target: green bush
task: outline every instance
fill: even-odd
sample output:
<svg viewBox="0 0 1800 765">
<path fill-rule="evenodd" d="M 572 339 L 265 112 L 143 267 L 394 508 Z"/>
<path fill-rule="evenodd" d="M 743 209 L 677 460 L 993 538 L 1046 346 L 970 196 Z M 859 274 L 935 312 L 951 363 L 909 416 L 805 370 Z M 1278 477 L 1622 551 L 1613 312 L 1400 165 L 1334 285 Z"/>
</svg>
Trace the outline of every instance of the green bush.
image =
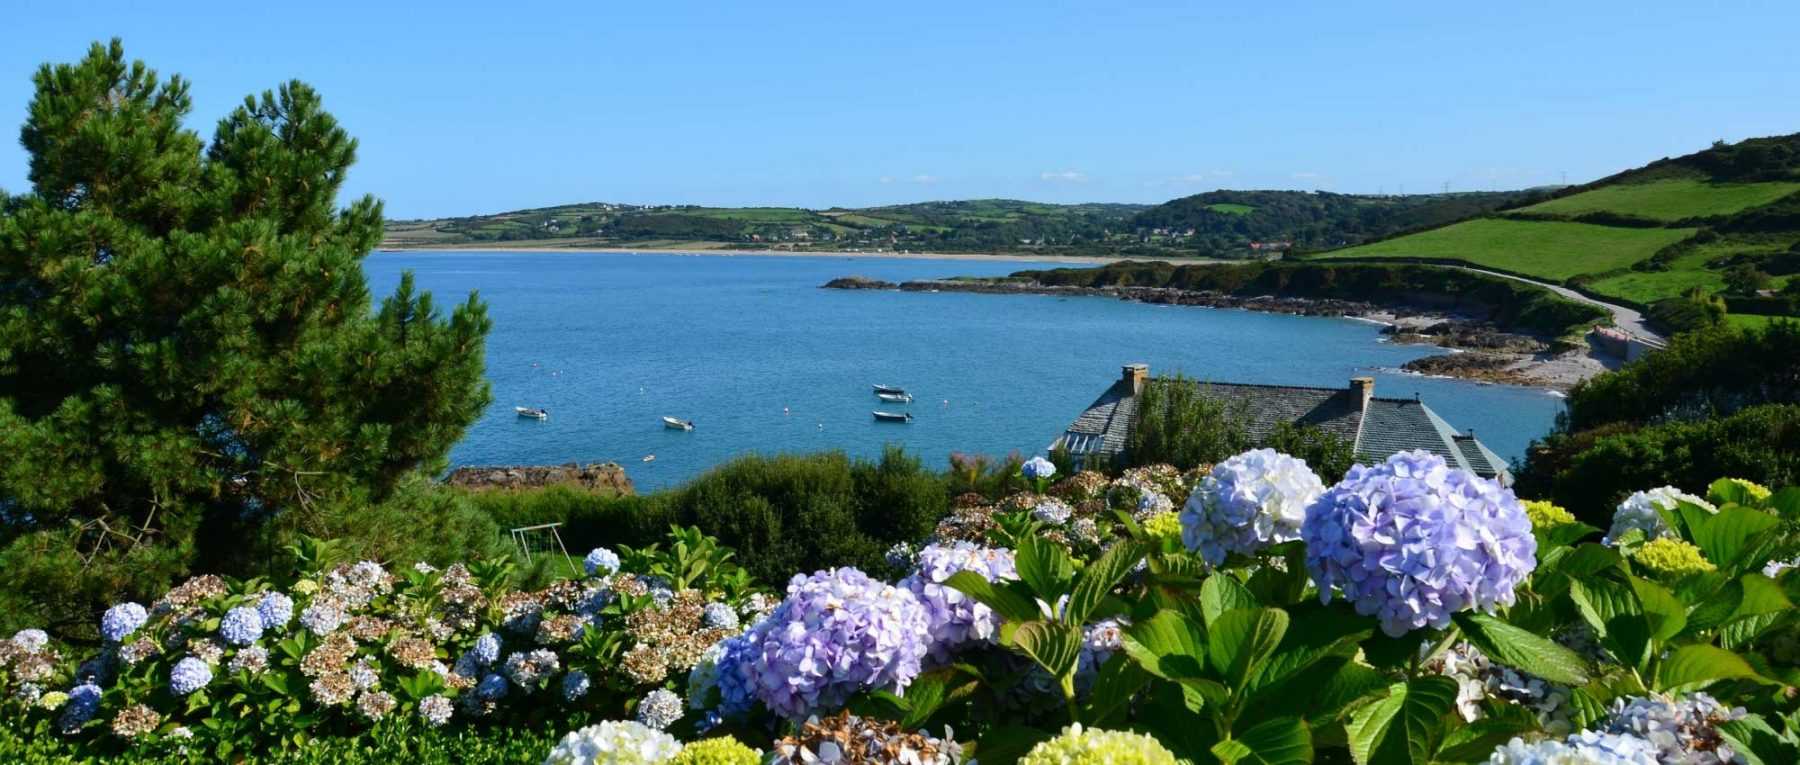
<svg viewBox="0 0 1800 765">
<path fill-rule="evenodd" d="M 1667 349 L 1650 354 L 1619 370 L 1586 380 L 1569 393 L 1567 415 L 1559 430 L 1574 433 L 1610 423 L 1641 423 L 1667 419 L 1690 419 L 1715 414 L 1727 414 L 1746 406 L 1764 403 L 1800 403 L 1800 322 L 1774 322 L 1759 331 L 1717 327 L 1673 337 Z"/>
<path fill-rule="evenodd" d="M 454 765 L 464 763 L 538 763 L 567 731 L 586 723 L 579 717 L 567 721 L 439 730 L 401 720 L 378 725 L 365 736 L 316 738 L 293 752 L 259 755 L 253 762 L 277 765 Z M 230 760 L 213 751 L 195 749 L 184 753 L 173 748 L 163 751 L 145 751 L 93 744 L 79 745 L 55 733 L 46 722 L 26 729 L 17 721 L 0 722 L 0 761 L 13 765 L 187 765 Z"/>
</svg>

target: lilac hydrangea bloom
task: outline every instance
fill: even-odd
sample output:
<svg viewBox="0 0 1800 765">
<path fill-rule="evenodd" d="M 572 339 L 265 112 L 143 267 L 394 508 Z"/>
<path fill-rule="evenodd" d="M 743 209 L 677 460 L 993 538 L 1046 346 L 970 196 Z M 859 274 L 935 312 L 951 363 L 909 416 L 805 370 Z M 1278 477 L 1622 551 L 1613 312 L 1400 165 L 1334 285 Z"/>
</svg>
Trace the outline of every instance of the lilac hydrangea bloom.
<svg viewBox="0 0 1800 765">
<path fill-rule="evenodd" d="M 1656 748 L 1643 739 L 1627 734 L 1602 733 L 1589 730 L 1570 735 L 1563 741 L 1545 740 L 1528 743 L 1521 738 L 1514 738 L 1508 743 L 1494 750 L 1487 761 L 1488 765 L 1561 765 L 1579 763 L 1586 765 L 1658 765 Z"/>
<path fill-rule="evenodd" d="M 739 680 L 770 709 L 790 719 L 803 719 L 818 709 L 840 707 L 853 693 L 870 688 L 901 690 L 919 673 L 931 626 L 926 611 L 910 591 L 874 580 L 857 569 L 847 567 L 796 576 L 789 582 L 787 599 L 745 636 L 747 645 L 730 647 L 721 666 L 720 688 L 728 698 Z"/>
<path fill-rule="evenodd" d="M 177 695 L 185 696 L 199 690 L 209 684 L 213 678 L 211 667 L 204 660 L 190 656 L 180 660 L 170 671 L 170 690 Z"/>
<path fill-rule="evenodd" d="M 951 544 L 932 544 L 919 551 L 917 570 L 897 585 L 907 590 L 924 606 L 930 627 L 929 655 L 936 662 L 946 661 L 954 651 L 968 643 L 992 641 L 1002 620 L 991 609 L 944 582 L 959 571 L 972 571 L 990 582 L 1019 579 L 1011 550 L 979 547 L 969 542 L 956 542 Z"/>
<path fill-rule="evenodd" d="M 584 558 L 584 563 L 586 570 L 590 576 L 603 576 L 617 572 L 621 564 L 618 554 L 604 547 L 591 550 Z"/>
<path fill-rule="evenodd" d="M 1511 491 L 1466 471 L 1449 468 L 1442 458 L 1419 450 L 1396 454 L 1376 466 L 1358 465 L 1309 507 L 1301 532 L 1307 546 L 1307 566 L 1324 602 L 1330 602 L 1336 589 L 1362 614 L 1377 616 L 1385 634 L 1397 637 L 1420 627 L 1446 628 L 1453 613 L 1473 608 L 1488 611 L 1514 602 L 1514 589 L 1536 566 L 1536 545 L 1525 510 Z"/>
<path fill-rule="evenodd" d="M 299 618 L 301 625 L 314 635 L 324 636 L 338 629 L 346 618 L 346 614 L 338 605 L 329 601 L 320 600 L 314 602 L 302 611 Z"/>
<path fill-rule="evenodd" d="M 1190 495 L 1180 515 L 1183 543 L 1213 565 L 1221 565 L 1230 553 L 1253 554 L 1271 545 L 1298 539 L 1308 506 L 1326 489 L 1321 481 L 1303 461 L 1267 448 L 1240 453 L 1218 464 Z"/>
<path fill-rule="evenodd" d="M 689 693 L 696 700 L 705 698 L 707 688 L 717 687 L 720 698 L 719 711 L 726 716 L 737 716 L 749 710 L 756 700 L 756 689 L 754 685 L 754 675 L 749 665 L 760 656 L 759 634 L 754 628 L 749 632 L 726 639 L 717 646 L 717 657 L 709 671 L 701 671 L 706 664 L 705 657 L 690 673 Z"/>
<path fill-rule="evenodd" d="M 271 591 L 264 594 L 258 602 L 256 609 L 264 628 L 270 630 L 279 630 L 285 627 L 292 618 L 294 606 L 293 599 L 283 593 Z"/>
<path fill-rule="evenodd" d="M 1035 481 L 1047 479 L 1055 475 L 1057 471 L 1053 463 L 1040 456 L 1035 456 L 1021 465 L 1021 474 L 1027 479 Z"/>
<path fill-rule="evenodd" d="M 100 633 L 108 642 L 119 643 L 142 627 L 148 620 L 148 613 L 144 607 L 134 601 L 115 605 L 105 611 L 101 619 Z"/>
<path fill-rule="evenodd" d="M 239 606 L 231 609 L 222 617 L 218 631 L 221 638 L 228 644 L 234 646 L 249 646 L 262 636 L 264 625 L 258 609 L 246 606 Z"/>
</svg>

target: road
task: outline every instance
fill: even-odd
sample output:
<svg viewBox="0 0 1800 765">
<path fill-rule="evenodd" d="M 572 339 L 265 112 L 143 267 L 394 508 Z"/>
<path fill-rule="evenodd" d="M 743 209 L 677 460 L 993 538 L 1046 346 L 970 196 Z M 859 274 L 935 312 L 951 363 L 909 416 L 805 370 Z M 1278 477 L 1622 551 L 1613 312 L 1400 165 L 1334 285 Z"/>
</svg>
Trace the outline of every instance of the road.
<svg viewBox="0 0 1800 765">
<path fill-rule="evenodd" d="M 1602 301 L 1563 286 L 1516 275 L 1472 267 L 1460 266 L 1450 266 L 1468 271 L 1528 283 L 1548 289 L 1566 298 L 1600 307 L 1610 312 L 1618 328 L 1659 345 L 1666 344 L 1666 338 L 1651 328 L 1640 312 L 1631 308 Z"/>
</svg>

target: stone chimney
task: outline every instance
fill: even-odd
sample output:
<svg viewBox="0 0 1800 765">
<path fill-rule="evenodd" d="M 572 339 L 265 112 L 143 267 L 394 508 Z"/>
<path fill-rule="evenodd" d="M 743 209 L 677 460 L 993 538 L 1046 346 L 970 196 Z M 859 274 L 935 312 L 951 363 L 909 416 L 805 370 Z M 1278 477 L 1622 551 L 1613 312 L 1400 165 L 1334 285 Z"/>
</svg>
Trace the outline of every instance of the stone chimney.
<svg viewBox="0 0 1800 765">
<path fill-rule="evenodd" d="M 1373 377 L 1352 377 L 1350 381 L 1350 390 L 1359 402 L 1359 407 L 1365 411 L 1369 402 L 1373 396 L 1375 381 Z"/>
<path fill-rule="evenodd" d="M 1149 366 L 1144 363 L 1133 363 L 1124 365 L 1122 371 L 1122 380 L 1130 384 L 1134 395 L 1142 395 L 1149 376 Z"/>
</svg>

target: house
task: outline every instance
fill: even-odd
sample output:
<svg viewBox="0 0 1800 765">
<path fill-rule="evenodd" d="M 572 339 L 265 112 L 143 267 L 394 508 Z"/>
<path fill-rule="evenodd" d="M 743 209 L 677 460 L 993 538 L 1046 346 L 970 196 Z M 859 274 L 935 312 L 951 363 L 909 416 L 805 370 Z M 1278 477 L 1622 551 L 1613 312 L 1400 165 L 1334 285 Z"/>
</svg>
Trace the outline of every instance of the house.
<svg viewBox="0 0 1800 765">
<path fill-rule="evenodd" d="M 1376 462 L 1400 451 L 1419 449 L 1441 456 L 1451 465 L 1510 486 L 1512 478 L 1505 460 L 1477 440 L 1473 432 L 1459 432 L 1418 398 L 1386 398 L 1374 396 L 1375 380 L 1370 377 L 1355 377 L 1342 389 L 1193 381 L 1181 383 L 1199 386 L 1203 394 L 1225 401 L 1232 409 L 1243 412 L 1250 437 L 1261 440 L 1280 422 L 1314 426 L 1350 441 L 1360 462 Z M 1050 446 L 1051 450 L 1065 449 L 1078 463 L 1097 455 L 1109 460 L 1124 452 L 1137 416 L 1138 398 L 1147 386 L 1176 384 L 1175 379 L 1151 378 L 1147 364 L 1125 364 L 1121 377 L 1084 410 Z"/>
</svg>

